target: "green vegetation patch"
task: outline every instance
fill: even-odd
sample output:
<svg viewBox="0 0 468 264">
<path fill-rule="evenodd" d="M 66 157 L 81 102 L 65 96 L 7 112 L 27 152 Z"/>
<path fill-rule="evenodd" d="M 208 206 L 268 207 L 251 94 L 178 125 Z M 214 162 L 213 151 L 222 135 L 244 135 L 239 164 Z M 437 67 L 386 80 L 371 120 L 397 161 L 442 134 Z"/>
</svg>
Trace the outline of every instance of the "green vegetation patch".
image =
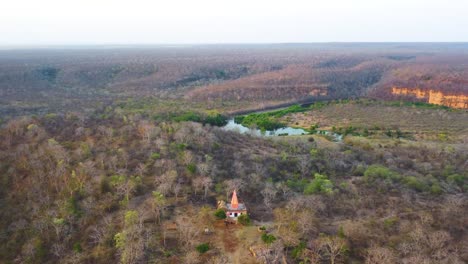
<svg viewBox="0 0 468 264">
<path fill-rule="evenodd" d="M 274 235 L 270 234 L 269 234 L 263 233 L 265 234 L 262 234 L 261 238 L 263 242 L 269 245 L 273 243 L 277 239 Z"/>
<path fill-rule="evenodd" d="M 285 127 L 285 124 L 278 121 L 276 119 L 286 115 L 292 113 L 304 112 L 311 109 L 311 107 L 306 107 L 299 105 L 294 105 L 287 108 L 279 110 L 260 113 L 254 113 L 246 115 L 235 117 L 235 122 L 243 125 L 249 127 L 256 126 L 262 130 L 273 130 Z"/>
<path fill-rule="evenodd" d="M 325 194 L 329 194 L 333 193 L 333 184 L 331 180 L 330 180 L 324 175 L 317 173 L 314 174 L 314 179 L 308 184 L 306 186 L 304 190 L 304 194 L 308 195 L 313 194 L 321 193 Z"/>
<path fill-rule="evenodd" d="M 196 246 L 196 250 L 201 254 L 202 254 L 208 251 L 210 248 L 209 244 L 205 243 L 201 243 L 203 244 L 198 244 L 200 245 Z"/>
<path fill-rule="evenodd" d="M 369 166 L 364 173 L 364 178 L 367 183 L 372 182 L 378 179 L 389 179 L 398 180 L 400 176 L 395 172 L 381 165 L 374 164 L 374 165 Z"/>
<path fill-rule="evenodd" d="M 219 209 L 215 211 L 214 215 L 215 215 L 217 219 L 224 219 L 226 218 L 226 214 L 224 210 L 223 209 Z"/>
<path fill-rule="evenodd" d="M 261 130 L 274 130 L 288 126 L 285 123 L 278 121 L 278 119 L 289 114 L 296 113 L 304 112 L 315 109 L 319 109 L 333 102 L 317 102 L 308 106 L 303 106 L 298 104 L 285 108 L 278 110 L 271 111 L 259 113 L 252 113 L 247 115 L 239 116 L 235 117 L 234 121 L 239 124 L 249 127 L 255 126 Z"/>
<path fill-rule="evenodd" d="M 245 214 L 243 214 L 239 216 L 237 220 L 239 221 L 237 222 L 245 226 L 249 225 L 251 221 L 249 216 Z"/>
<path fill-rule="evenodd" d="M 235 117 L 235 122 L 243 125 L 247 127 L 252 127 L 256 126 L 258 128 L 263 131 L 268 130 L 275 130 L 287 126 L 283 123 L 276 121 L 266 113 L 262 113 L 260 114 L 251 114 L 244 116 Z"/>
<path fill-rule="evenodd" d="M 205 124 L 209 124 L 213 126 L 223 126 L 227 124 L 227 118 L 224 116 L 218 113 L 210 114 L 204 114 L 196 112 L 191 111 L 180 114 L 174 114 L 172 118 L 173 121 L 179 122 L 186 121 L 190 121 L 197 122 Z"/>
</svg>

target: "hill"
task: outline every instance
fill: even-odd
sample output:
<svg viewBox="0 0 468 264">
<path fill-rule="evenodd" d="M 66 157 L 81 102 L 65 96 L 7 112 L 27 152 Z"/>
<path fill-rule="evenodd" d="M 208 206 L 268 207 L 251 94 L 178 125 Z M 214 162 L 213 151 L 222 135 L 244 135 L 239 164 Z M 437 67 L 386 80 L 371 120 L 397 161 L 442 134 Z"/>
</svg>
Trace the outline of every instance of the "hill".
<svg viewBox="0 0 468 264">
<path fill-rule="evenodd" d="M 59 112 L 65 110 L 91 111 L 100 107 L 104 107 L 115 100 L 150 98 L 182 100 L 189 104 L 194 101 L 203 103 L 209 108 L 225 112 L 236 111 L 230 105 L 244 104 L 242 109 L 259 108 L 303 101 L 361 97 L 366 96 L 388 100 L 397 99 L 432 102 L 462 108 L 466 107 L 467 82 L 466 47 L 453 44 L 417 44 L 413 46 L 393 44 L 318 44 L 286 45 L 261 45 L 170 47 L 124 47 L 96 49 L 77 49 L 7 50 L 0 51 L 0 113 L 4 116 L 16 116 L 24 114 Z M 435 100 L 430 98 L 429 91 L 438 93 Z M 401 87 L 409 90 L 393 92 Z M 421 97 L 416 93 L 425 93 Z"/>
<path fill-rule="evenodd" d="M 468 113 L 465 108 L 467 46 L 462 44 L 380 43 L 331 44 L 236 45 L 202 45 L 187 47 L 146 46 L 82 49 L 0 50 L 0 256 L 0 263 L 386 263 L 468 263 L 468 198 Z M 230 121 L 265 130 L 288 126 L 303 128 L 305 133 L 295 136 L 272 136 L 228 130 L 223 126 Z M 234 189 L 249 211 L 234 224 L 224 221 L 226 214 L 217 202 L 228 201 Z"/>
</svg>

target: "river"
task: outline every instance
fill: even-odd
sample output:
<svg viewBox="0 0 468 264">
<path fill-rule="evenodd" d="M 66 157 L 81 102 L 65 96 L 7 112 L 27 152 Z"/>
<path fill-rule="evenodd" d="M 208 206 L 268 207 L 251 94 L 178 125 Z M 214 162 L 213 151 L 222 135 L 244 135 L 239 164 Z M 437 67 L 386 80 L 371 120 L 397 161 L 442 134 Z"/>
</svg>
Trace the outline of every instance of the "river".
<svg viewBox="0 0 468 264">
<path fill-rule="evenodd" d="M 286 127 L 274 130 L 270 130 L 262 131 L 259 129 L 257 129 L 246 127 L 241 124 L 235 123 L 234 119 L 230 119 L 227 124 L 223 127 L 221 127 L 225 130 L 235 131 L 241 133 L 246 133 L 258 136 L 275 136 L 298 135 L 302 135 L 309 134 L 308 132 L 302 129 L 298 128 Z"/>
<path fill-rule="evenodd" d="M 287 136 L 302 135 L 311 134 L 305 130 L 300 128 L 286 127 L 274 130 L 270 130 L 262 131 L 259 129 L 246 127 L 241 124 L 236 123 L 233 119 L 229 119 L 227 124 L 221 128 L 223 129 L 236 132 L 245 134 L 249 134 L 257 136 Z M 337 134 L 330 131 L 322 130 L 318 130 L 315 134 L 325 135 L 330 137 L 332 140 L 337 142 L 342 141 L 342 135 Z"/>
</svg>

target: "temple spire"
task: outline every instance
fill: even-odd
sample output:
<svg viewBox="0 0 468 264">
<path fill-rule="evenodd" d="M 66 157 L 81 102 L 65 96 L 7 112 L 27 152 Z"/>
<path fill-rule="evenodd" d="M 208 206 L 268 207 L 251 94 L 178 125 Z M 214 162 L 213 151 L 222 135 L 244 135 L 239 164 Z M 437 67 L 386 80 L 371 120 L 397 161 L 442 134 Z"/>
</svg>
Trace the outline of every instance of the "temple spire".
<svg viewBox="0 0 468 264">
<path fill-rule="evenodd" d="M 231 207 L 235 209 L 239 208 L 238 207 L 238 201 L 236 192 L 234 189 L 231 201 Z"/>
</svg>

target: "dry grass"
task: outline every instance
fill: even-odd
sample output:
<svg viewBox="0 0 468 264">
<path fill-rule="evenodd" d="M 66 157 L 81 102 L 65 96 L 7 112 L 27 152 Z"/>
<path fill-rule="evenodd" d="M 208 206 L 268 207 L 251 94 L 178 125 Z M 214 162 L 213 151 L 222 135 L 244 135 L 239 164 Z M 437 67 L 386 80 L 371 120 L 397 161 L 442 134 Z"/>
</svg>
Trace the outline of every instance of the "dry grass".
<svg viewBox="0 0 468 264">
<path fill-rule="evenodd" d="M 259 241 L 260 236 L 256 229 L 258 227 L 252 226 L 245 227 L 241 225 L 234 225 L 230 224 L 226 226 L 223 221 L 217 221 L 214 226 L 215 228 L 215 233 L 211 237 L 211 243 L 221 250 L 229 259 L 233 263 L 256 263 L 254 258 L 248 250 L 249 246 Z"/>
<path fill-rule="evenodd" d="M 387 129 L 398 129 L 418 135 L 424 134 L 428 136 L 444 133 L 455 136 L 468 135 L 468 112 L 463 110 L 457 111 L 452 111 L 441 109 L 429 109 L 401 106 L 393 106 L 352 104 L 334 104 L 318 109 L 302 113 L 290 114 L 280 119 L 292 126 L 297 126 L 307 128 L 318 123 L 320 129 L 332 129 L 332 127 L 346 127 L 350 126 L 371 129 L 378 127 L 382 130 Z"/>
</svg>

